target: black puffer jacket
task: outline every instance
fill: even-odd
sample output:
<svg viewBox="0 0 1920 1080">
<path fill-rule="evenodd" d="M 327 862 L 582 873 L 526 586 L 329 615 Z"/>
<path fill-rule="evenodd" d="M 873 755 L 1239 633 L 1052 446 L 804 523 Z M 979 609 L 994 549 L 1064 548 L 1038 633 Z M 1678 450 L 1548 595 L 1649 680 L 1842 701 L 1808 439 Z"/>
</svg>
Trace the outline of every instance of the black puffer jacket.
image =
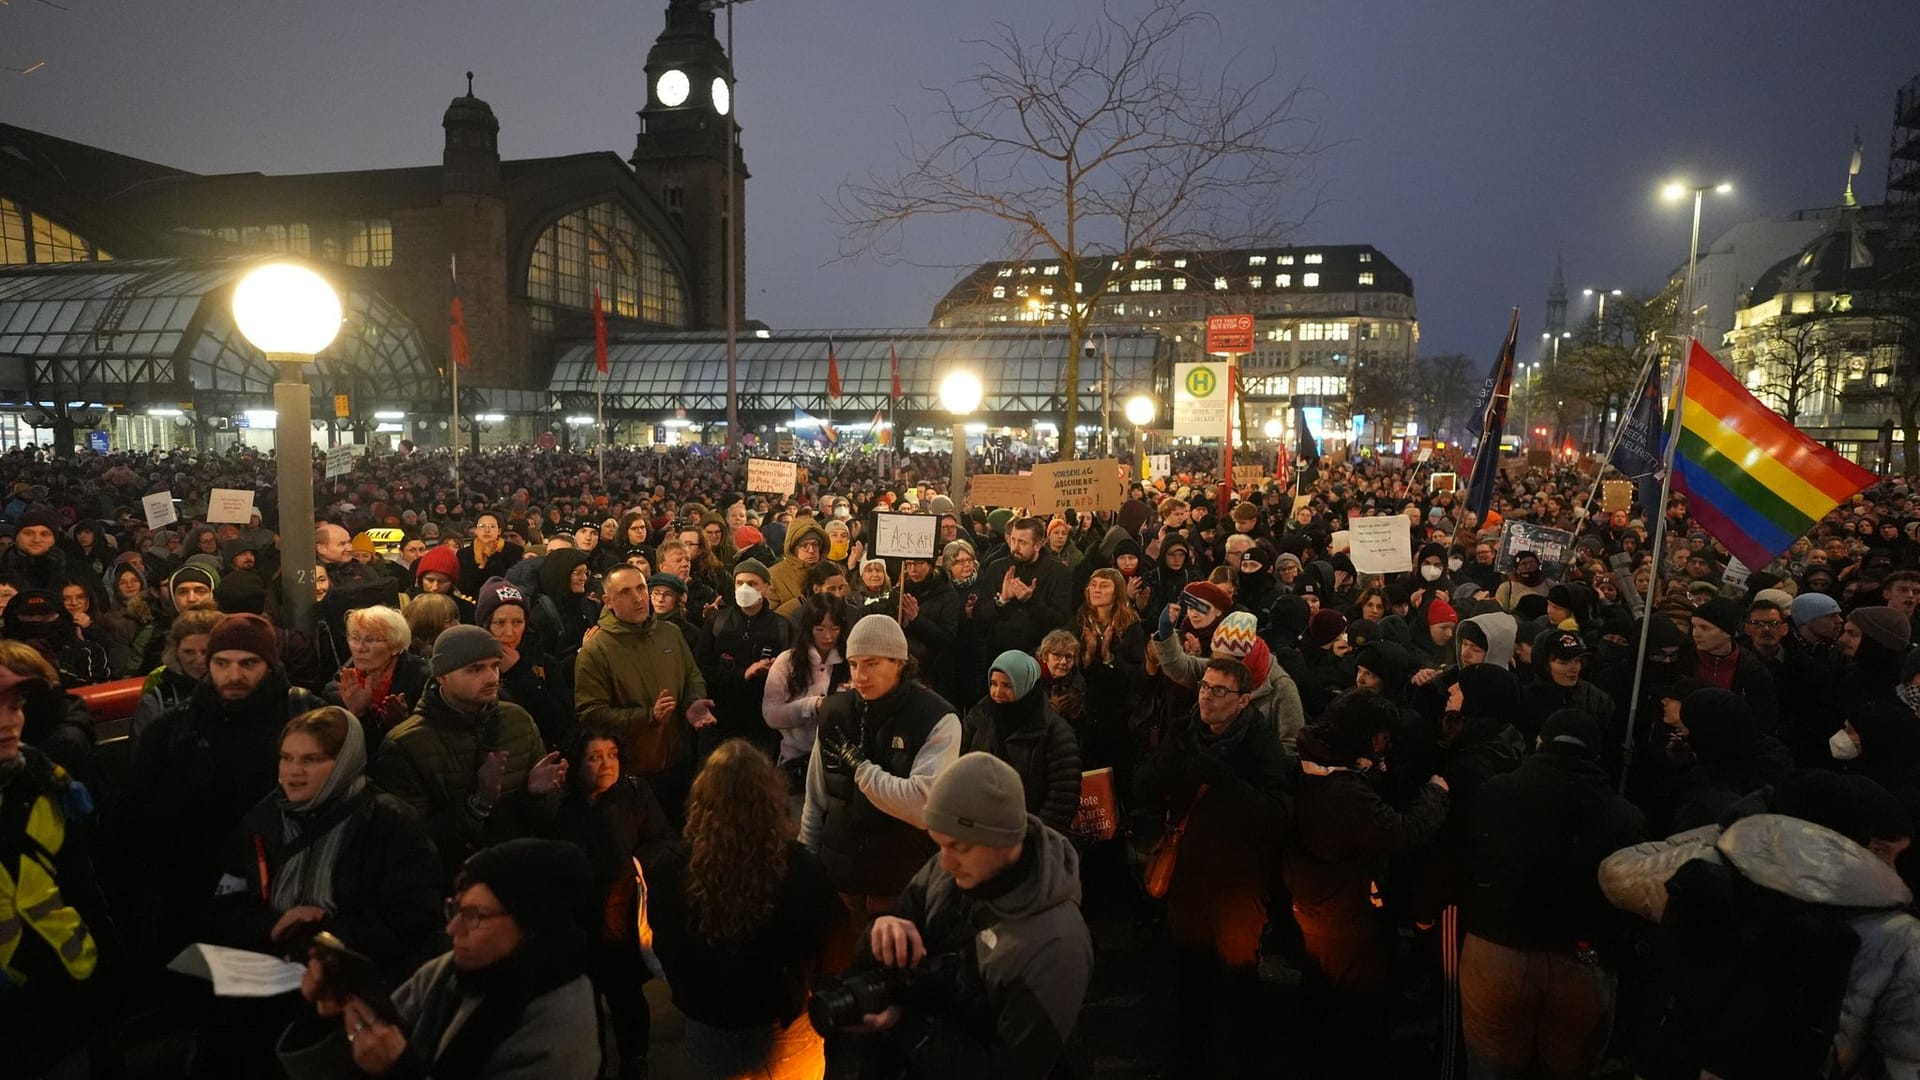
<svg viewBox="0 0 1920 1080">
<path fill-rule="evenodd" d="M 1021 776 L 1028 811 L 1059 832 L 1066 833 L 1078 808 L 1081 780 L 1081 758 L 1073 728 L 1048 705 L 1044 691 L 1037 683 L 1024 697 L 1004 706 L 987 697 L 976 702 L 963 719 L 960 753 L 985 751 L 1009 763 Z"/>
<path fill-rule="evenodd" d="M 944 690 L 953 685 L 955 666 L 955 646 L 959 637 L 961 621 L 961 597 L 944 574 L 933 572 L 922 583 L 906 582 L 906 593 L 913 597 L 919 608 L 918 615 L 903 625 L 912 657 L 919 663 L 924 681 L 937 690 Z"/>
</svg>

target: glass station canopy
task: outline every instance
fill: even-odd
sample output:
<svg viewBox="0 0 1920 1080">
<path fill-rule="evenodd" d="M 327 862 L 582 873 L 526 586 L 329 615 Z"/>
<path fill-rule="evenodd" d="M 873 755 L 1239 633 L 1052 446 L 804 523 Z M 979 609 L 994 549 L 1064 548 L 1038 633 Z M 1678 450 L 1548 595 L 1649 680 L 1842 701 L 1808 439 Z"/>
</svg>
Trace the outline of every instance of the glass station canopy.
<svg viewBox="0 0 1920 1080">
<path fill-rule="evenodd" d="M 240 334 L 229 313 L 232 286 L 263 257 L 218 257 L 13 266 L 0 268 L 0 394 L 22 394 L 32 400 L 55 391 L 75 399 L 174 404 L 187 401 L 228 404 L 270 402 L 276 374 L 271 363 Z M 346 321 L 336 342 L 304 369 L 315 395 L 361 393 L 369 403 L 400 405 L 443 400 L 446 389 L 413 321 L 370 288 L 357 287 L 357 277 L 330 266 L 324 270 L 340 290 Z"/>
<path fill-rule="evenodd" d="M 897 350 L 901 388 L 897 409 L 940 413 L 939 386 L 950 370 L 965 369 L 978 374 L 986 391 L 978 413 L 1026 416 L 1061 412 L 1066 401 L 1065 360 L 1074 343 L 1060 331 L 978 329 L 916 330 L 743 331 L 738 338 L 740 408 L 743 412 L 870 411 L 886 407 L 891 397 L 890 353 Z M 651 412 L 684 408 L 690 413 L 723 414 L 726 406 L 727 372 L 725 336 L 708 332 L 648 335 L 610 342 L 605 391 L 608 411 Z M 1080 409 L 1095 412 L 1101 405 L 1102 348 L 1111 358 L 1113 392 L 1117 400 L 1155 390 L 1155 362 L 1162 345 L 1158 333 L 1094 334 L 1092 357 L 1083 353 L 1079 371 Z M 589 400 L 602 388 L 591 341 L 566 347 L 559 355 L 548 390 L 570 402 Z M 827 388 L 829 339 L 837 363 L 843 394 L 829 399 Z"/>
</svg>

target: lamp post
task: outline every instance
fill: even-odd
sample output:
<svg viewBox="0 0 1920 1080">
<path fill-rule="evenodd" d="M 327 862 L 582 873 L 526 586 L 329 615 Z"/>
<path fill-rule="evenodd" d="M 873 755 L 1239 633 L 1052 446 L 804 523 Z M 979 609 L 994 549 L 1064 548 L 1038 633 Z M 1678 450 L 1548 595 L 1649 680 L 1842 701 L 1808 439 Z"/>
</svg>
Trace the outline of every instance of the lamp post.
<svg viewBox="0 0 1920 1080">
<path fill-rule="evenodd" d="M 1695 185 L 1677 179 L 1664 186 L 1662 194 L 1667 201 L 1678 202 L 1691 192 L 1693 205 L 1691 235 L 1683 295 L 1684 328 L 1686 338 L 1696 337 L 1695 279 L 1701 223 L 1703 195 L 1709 191 L 1724 195 L 1733 192 L 1732 183 L 1724 181 L 1715 184 Z"/>
<path fill-rule="evenodd" d="M 1281 439 L 1285 429 L 1284 422 L 1276 415 L 1268 419 L 1263 426 L 1263 430 L 1268 439 L 1275 443 L 1275 461 L 1274 476 L 1277 482 L 1283 471 L 1281 467 L 1283 452 L 1281 444 Z"/>
<path fill-rule="evenodd" d="M 957 370 L 948 374 L 942 382 L 938 393 L 943 406 L 952 416 L 952 472 L 949 498 L 953 500 L 956 510 L 963 508 L 966 491 L 966 445 L 965 418 L 979 406 L 983 396 L 983 386 L 979 377 L 970 371 Z"/>
<path fill-rule="evenodd" d="M 316 598 L 313 578 L 315 562 L 311 411 L 310 389 L 302 380 L 302 367 L 331 344 L 339 332 L 343 313 L 338 294 L 325 278 L 304 266 L 292 263 L 270 263 L 250 271 L 235 287 L 232 305 L 234 320 L 243 335 L 275 365 L 279 377 L 274 384 L 276 469 L 283 606 L 286 628 L 308 631 Z"/>
<path fill-rule="evenodd" d="M 1604 343 L 1606 339 L 1605 310 L 1609 297 L 1619 298 L 1624 295 L 1623 289 L 1608 289 L 1586 288 L 1582 290 L 1583 296 L 1597 297 L 1596 330 L 1596 339 Z"/>
<path fill-rule="evenodd" d="M 1157 408 L 1154 399 L 1144 394 L 1137 394 L 1129 399 L 1124 406 L 1125 417 L 1134 429 L 1135 454 L 1138 459 L 1137 474 L 1144 484 L 1146 478 L 1146 448 L 1144 431 L 1155 419 Z"/>
</svg>

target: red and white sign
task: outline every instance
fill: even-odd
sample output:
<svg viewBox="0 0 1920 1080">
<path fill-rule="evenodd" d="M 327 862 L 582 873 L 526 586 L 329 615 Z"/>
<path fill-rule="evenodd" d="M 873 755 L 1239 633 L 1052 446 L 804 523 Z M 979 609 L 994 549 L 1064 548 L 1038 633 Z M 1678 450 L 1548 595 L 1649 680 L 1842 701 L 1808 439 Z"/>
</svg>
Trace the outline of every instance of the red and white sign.
<svg viewBox="0 0 1920 1080">
<path fill-rule="evenodd" d="M 1207 317 L 1206 351 L 1210 354 L 1236 355 L 1254 351 L 1254 316 L 1248 315 L 1217 315 Z"/>
</svg>

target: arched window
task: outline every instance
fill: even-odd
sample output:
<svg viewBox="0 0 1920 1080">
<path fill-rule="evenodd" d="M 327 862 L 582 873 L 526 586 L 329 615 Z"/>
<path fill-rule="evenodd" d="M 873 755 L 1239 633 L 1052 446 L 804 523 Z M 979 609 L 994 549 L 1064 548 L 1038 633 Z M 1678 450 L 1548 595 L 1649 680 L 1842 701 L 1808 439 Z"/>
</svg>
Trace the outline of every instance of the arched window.
<svg viewBox="0 0 1920 1080">
<path fill-rule="evenodd" d="M 613 315 L 674 327 L 686 326 L 685 288 L 656 238 L 622 207 L 612 202 L 601 202 L 563 216 L 546 229 L 535 244 L 528 269 L 527 297 L 533 302 L 536 328 L 551 328 L 553 315 L 540 304 L 590 311 L 594 289 L 599 288 L 606 310 Z"/>
<path fill-rule="evenodd" d="M 15 202 L 0 198 L 0 265 L 63 263 L 111 260 L 112 256 L 88 240 L 43 216 L 35 214 Z"/>
</svg>

